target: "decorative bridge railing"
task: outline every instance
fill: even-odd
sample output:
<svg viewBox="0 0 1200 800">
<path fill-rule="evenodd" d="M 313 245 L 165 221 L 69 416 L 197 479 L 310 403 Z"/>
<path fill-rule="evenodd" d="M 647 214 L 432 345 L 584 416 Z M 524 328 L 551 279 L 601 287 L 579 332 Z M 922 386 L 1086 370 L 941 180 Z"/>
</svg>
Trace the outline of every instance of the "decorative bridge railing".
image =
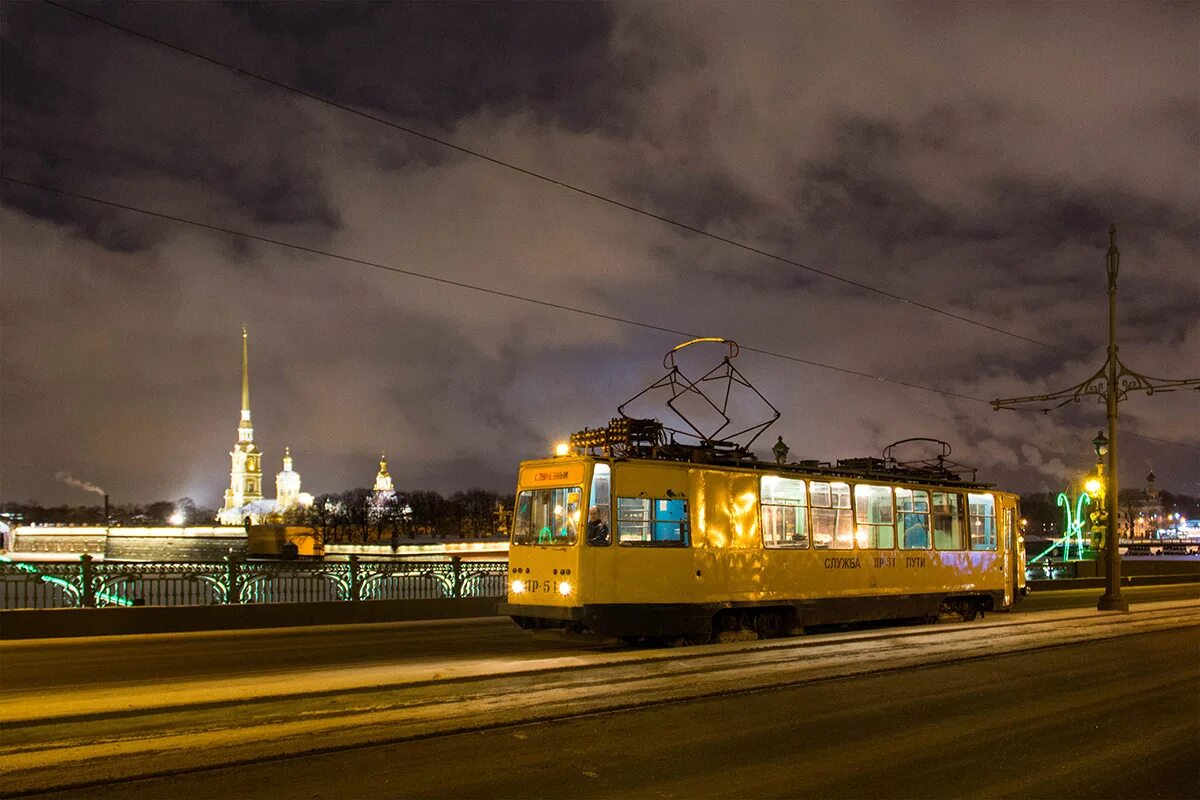
<svg viewBox="0 0 1200 800">
<path fill-rule="evenodd" d="M 0 609 L 127 606 L 179 606 L 220 604 L 498 597 L 506 593 L 507 561 L 466 561 L 456 557 L 448 561 L 368 560 L 354 555 L 340 562 L 249 562 L 233 556 L 209 563 L 168 563 L 97 561 L 85 554 L 76 562 L 45 562 L 0 560 Z"/>
</svg>

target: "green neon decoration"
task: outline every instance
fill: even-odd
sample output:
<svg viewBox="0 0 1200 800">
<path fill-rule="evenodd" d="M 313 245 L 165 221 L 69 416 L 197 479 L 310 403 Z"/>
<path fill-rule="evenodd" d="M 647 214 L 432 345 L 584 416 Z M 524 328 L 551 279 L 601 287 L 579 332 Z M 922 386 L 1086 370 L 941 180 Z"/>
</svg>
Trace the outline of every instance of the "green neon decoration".
<svg viewBox="0 0 1200 800">
<path fill-rule="evenodd" d="M 1071 544 L 1073 539 L 1076 546 L 1076 558 L 1083 558 L 1085 548 L 1083 531 L 1085 521 L 1084 506 L 1091 504 L 1091 497 L 1087 492 L 1082 493 L 1076 498 L 1074 510 L 1072 510 L 1070 498 L 1065 491 L 1057 496 L 1057 505 L 1064 507 L 1064 535 L 1054 541 L 1043 551 L 1028 561 L 1032 564 L 1043 558 L 1048 559 L 1049 554 L 1057 547 L 1063 546 L 1063 561 L 1069 561 L 1071 557 Z"/>
<path fill-rule="evenodd" d="M 1077 552 L 1077 558 L 1083 558 L 1084 544 L 1083 530 L 1085 518 L 1083 507 L 1091 503 L 1091 496 L 1085 492 L 1080 494 L 1076 499 L 1074 516 L 1071 512 L 1070 499 L 1064 491 L 1057 497 L 1057 504 L 1064 507 L 1066 542 L 1064 553 L 1064 560 L 1070 560 L 1070 538 L 1075 537 Z"/>
<path fill-rule="evenodd" d="M 70 582 L 55 576 L 44 575 L 36 568 L 26 563 L 13 561 L 10 557 L 0 555 L 0 561 L 14 564 L 18 569 L 37 576 L 44 582 L 76 591 L 76 587 Z M 112 604 L 123 606 L 133 606 L 132 601 L 124 597 L 109 592 L 101 591 L 96 593 L 96 597 Z"/>
<path fill-rule="evenodd" d="M 80 606 L 88 595 L 100 605 L 135 605 L 122 588 L 121 578 L 150 580 L 169 587 L 182 581 L 191 581 L 210 588 L 215 595 L 211 601 L 223 604 L 242 602 L 287 602 L 304 599 L 306 582 L 329 582 L 337 600 L 382 599 L 414 593 L 429 597 L 503 596 L 507 586 L 508 563 L 503 561 L 461 563 L 459 556 L 452 556 L 450 563 L 421 561 L 367 562 L 315 563 L 246 563 L 232 555 L 219 562 L 164 562 L 150 563 L 94 562 L 87 571 L 84 563 L 19 561 L 0 553 L 0 576 L 26 576 L 30 581 L 63 589 L 46 600 L 53 606 Z M 207 604 L 211 600 L 171 596 L 164 605 Z"/>
</svg>

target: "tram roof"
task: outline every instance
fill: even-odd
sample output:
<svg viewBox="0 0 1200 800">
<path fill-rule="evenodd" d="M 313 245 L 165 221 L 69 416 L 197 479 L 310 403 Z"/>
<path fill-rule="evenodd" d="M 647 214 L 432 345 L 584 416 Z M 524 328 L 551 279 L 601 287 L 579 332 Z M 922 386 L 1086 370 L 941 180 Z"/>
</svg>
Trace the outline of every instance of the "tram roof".
<svg viewBox="0 0 1200 800">
<path fill-rule="evenodd" d="M 723 453 L 706 453 L 699 457 L 688 458 L 644 453 L 613 455 L 590 453 L 534 460 L 548 463 L 576 458 L 613 463 L 644 463 L 667 466 L 692 467 L 751 471 L 765 474 L 788 475 L 810 478 L 839 478 L 886 483 L 913 484 L 984 490 L 995 488 L 995 484 L 964 479 L 947 470 L 927 469 L 891 465 L 883 459 L 873 458 L 846 459 L 835 462 L 801 461 L 782 464 L 760 460 L 752 456 L 735 456 Z"/>
<path fill-rule="evenodd" d="M 994 484 L 977 482 L 975 468 L 949 460 L 950 447 L 946 442 L 926 438 L 901 440 L 885 449 L 883 458 L 863 457 L 827 462 L 808 460 L 785 462 L 761 461 L 749 448 L 730 441 L 703 440 L 697 444 L 678 443 L 657 420 L 620 417 L 610 421 L 605 428 L 586 428 L 571 435 L 569 448 L 576 454 L 614 461 L 640 461 L 727 468 L 818 477 L 834 477 L 893 483 L 905 483 L 985 489 L 993 488 Z M 891 455 L 894 447 L 915 441 L 935 443 L 943 448 L 940 456 L 903 462 Z M 788 448 L 783 444 L 779 457 L 786 458 Z"/>
</svg>

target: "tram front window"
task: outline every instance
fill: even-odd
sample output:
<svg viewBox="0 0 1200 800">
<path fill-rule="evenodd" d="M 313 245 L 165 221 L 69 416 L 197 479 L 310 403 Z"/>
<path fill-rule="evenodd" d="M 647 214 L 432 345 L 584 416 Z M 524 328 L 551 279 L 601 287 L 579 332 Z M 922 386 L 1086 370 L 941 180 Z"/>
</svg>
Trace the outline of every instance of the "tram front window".
<svg viewBox="0 0 1200 800">
<path fill-rule="evenodd" d="M 560 488 L 520 491 L 516 505 L 512 541 L 513 545 L 572 545 L 576 543 L 581 522 L 581 487 Z"/>
</svg>

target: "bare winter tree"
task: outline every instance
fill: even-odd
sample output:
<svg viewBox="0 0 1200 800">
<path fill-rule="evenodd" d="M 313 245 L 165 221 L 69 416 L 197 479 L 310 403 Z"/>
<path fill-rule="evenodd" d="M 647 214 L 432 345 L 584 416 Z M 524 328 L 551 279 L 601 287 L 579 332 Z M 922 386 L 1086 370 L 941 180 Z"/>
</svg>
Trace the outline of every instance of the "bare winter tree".
<svg viewBox="0 0 1200 800">
<path fill-rule="evenodd" d="M 376 514 L 375 497 L 373 492 L 366 488 L 357 488 L 342 494 L 341 501 L 344 511 L 346 524 L 350 534 L 349 541 L 356 541 L 361 544 L 367 544 L 372 538 L 372 530 Z"/>
</svg>

